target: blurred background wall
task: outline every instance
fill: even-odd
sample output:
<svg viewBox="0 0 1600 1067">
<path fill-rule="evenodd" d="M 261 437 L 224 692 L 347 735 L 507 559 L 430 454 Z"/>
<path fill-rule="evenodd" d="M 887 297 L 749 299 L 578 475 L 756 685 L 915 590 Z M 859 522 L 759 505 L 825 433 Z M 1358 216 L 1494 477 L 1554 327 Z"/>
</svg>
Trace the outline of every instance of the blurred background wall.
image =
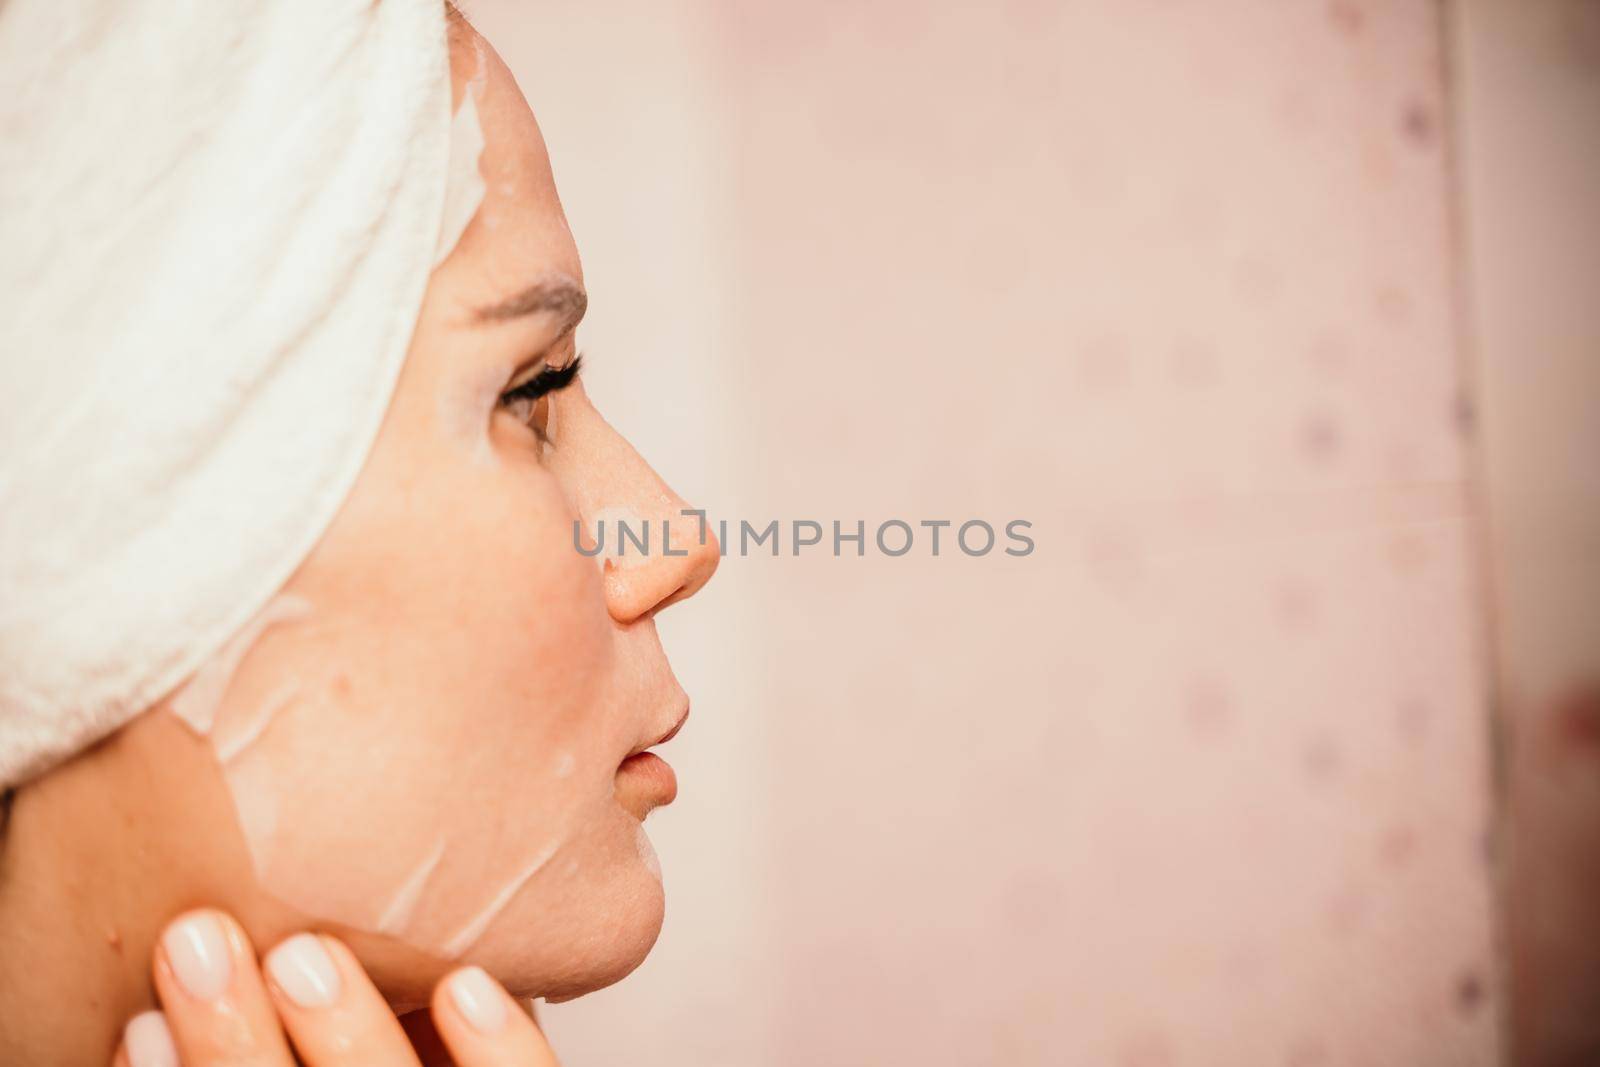
<svg viewBox="0 0 1600 1067">
<path fill-rule="evenodd" d="M 1517 1062 L 1541 1065 L 1600 1064 L 1600 298 L 1600 4 L 1587 0 L 1465 0 L 1455 23 L 1468 253 L 1464 261 L 1473 308 L 1470 350 L 1480 385 L 1486 500 L 1491 521 L 1497 661 L 1497 703 L 1506 736 L 1507 863 L 1505 872 Z"/>
<path fill-rule="evenodd" d="M 1593 649 L 1594 607 L 1546 559 L 1539 533 L 1557 528 L 1594 589 L 1594 469 L 1571 458 L 1600 422 L 1569 387 L 1594 382 L 1593 256 L 1561 212 L 1593 186 L 1595 144 L 1560 132 L 1593 113 L 1594 4 L 1573 0 L 1153 0 L 995 3 L 478 0 L 466 9 L 515 70 L 544 128 L 593 299 L 582 339 L 596 402 L 680 491 L 730 521 L 831 521 L 1030 520 L 1031 556 L 928 554 L 925 530 L 908 556 L 805 554 L 730 558 L 700 601 L 662 616 L 662 631 L 696 711 L 670 752 L 683 792 L 650 822 L 669 884 L 669 919 L 656 953 L 624 984 L 541 1014 L 566 1063 L 587 1064 L 1463 1065 L 1503 1062 L 1511 1041 L 1495 893 L 1507 839 L 1494 831 L 1491 709 L 1519 649 L 1542 648 L 1550 584 L 1564 589 L 1563 658 L 1526 672 L 1528 708 L 1546 708 Z M 1527 484 L 1561 521 L 1519 533 L 1483 517 Z M 1539 159 L 1549 176 L 1534 238 L 1520 228 L 1519 161 Z M 1578 768 L 1552 805 L 1579 814 L 1597 779 Z M 1541 75 L 1534 40 L 1566 40 L 1567 75 Z M 1557 297 L 1538 284 L 1551 243 L 1569 248 Z M 1593 826 L 1579 815 L 1545 853 L 1556 865 Z M 1530 393 L 1518 362 L 1531 345 L 1552 353 Z M 1527 966 L 1592 974 L 1571 947 Z M 1582 878 L 1563 876 L 1563 914 L 1582 912 Z M 1574 1045 L 1583 1000 L 1554 1006 Z M 1600 748 L 1600 713 L 1589 703 L 1580 742 Z M 1572 325 L 1551 336 L 1546 296 Z"/>
</svg>

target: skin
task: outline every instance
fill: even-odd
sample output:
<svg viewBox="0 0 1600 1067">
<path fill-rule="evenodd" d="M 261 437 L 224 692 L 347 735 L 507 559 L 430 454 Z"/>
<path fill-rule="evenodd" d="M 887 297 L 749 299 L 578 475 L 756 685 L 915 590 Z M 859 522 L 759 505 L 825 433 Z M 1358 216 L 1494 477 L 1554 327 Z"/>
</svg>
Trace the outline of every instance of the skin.
<svg viewBox="0 0 1600 1067">
<path fill-rule="evenodd" d="M 479 968 L 460 968 L 438 983 L 426 1012 L 398 1020 L 347 947 L 327 935 L 303 934 L 269 952 L 260 968 L 244 930 L 228 915 L 205 908 L 179 917 L 168 929 L 151 969 L 163 1008 L 132 1019 L 111 1061 L 113 1067 L 168 1067 L 172 1051 L 186 1067 L 366 1067 L 377 1063 L 392 1067 L 553 1067 L 558 1062 L 532 1016 Z M 192 922 L 213 925 L 227 978 L 216 987 L 197 990 L 186 987 L 181 966 L 163 947 Z M 290 959 L 304 959 L 308 950 L 323 960 L 316 999 L 307 1002 Z"/>
<path fill-rule="evenodd" d="M 639 824 L 653 806 L 671 800 L 672 787 L 624 760 L 680 726 L 689 706 L 655 635 L 654 613 L 695 593 L 716 569 L 718 544 L 681 515 L 684 503 L 597 413 L 578 382 L 529 411 L 499 403 L 505 389 L 575 357 L 570 308 L 487 320 L 479 313 L 535 286 L 582 286 L 582 268 L 557 196 L 540 130 L 507 69 L 467 25 L 454 21 L 450 48 L 456 96 L 474 91 L 484 135 L 485 200 L 454 251 L 433 273 L 394 398 L 363 471 L 333 524 L 284 589 L 314 606 L 308 618 L 272 627 L 246 653 L 218 711 L 218 723 L 250 713 L 289 680 L 296 693 L 244 757 L 225 774 L 210 745 L 159 704 L 102 744 L 17 790 L 0 862 L 0 1062 L 106 1063 L 126 1018 L 157 1005 L 148 968 L 164 923 L 186 909 L 211 904 L 235 916 L 241 940 L 269 946 L 304 928 L 336 935 L 396 1010 L 423 1007 L 455 964 L 437 948 L 504 885 L 520 886 L 464 955 L 519 996 L 571 997 L 618 980 L 643 960 L 661 928 L 663 889 L 638 846 Z M 573 521 L 625 508 L 654 526 L 673 520 L 673 549 L 621 566 L 573 550 Z M 444 854 L 403 937 L 376 935 L 374 919 L 407 873 L 439 847 Z M 269 835 L 245 831 L 239 817 L 266 789 L 276 798 L 277 823 Z M 547 849 L 552 859 L 521 884 L 516 874 Z"/>
</svg>

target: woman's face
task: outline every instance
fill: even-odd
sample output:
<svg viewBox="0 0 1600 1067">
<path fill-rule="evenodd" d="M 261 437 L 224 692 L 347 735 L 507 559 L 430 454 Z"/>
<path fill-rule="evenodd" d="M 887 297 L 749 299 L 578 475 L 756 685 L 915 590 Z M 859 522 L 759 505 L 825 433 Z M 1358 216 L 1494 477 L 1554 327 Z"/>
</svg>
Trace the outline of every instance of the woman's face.
<svg viewBox="0 0 1600 1067">
<path fill-rule="evenodd" d="M 649 759 L 624 761 L 677 729 L 689 708 L 656 636 L 653 613 L 700 588 L 716 567 L 718 548 L 675 495 L 591 406 L 580 380 L 534 404 L 502 400 L 508 390 L 575 359 L 573 328 L 583 308 L 582 268 L 559 203 L 540 131 L 510 73 L 469 27 L 453 28 L 452 63 L 458 108 L 470 93 L 482 128 L 482 203 L 457 245 L 432 276 L 404 370 L 377 441 L 341 513 L 284 591 L 290 609 L 249 644 L 217 709 L 216 733 L 244 740 L 220 762 L 262 888 L 308 918 L 385 935 L 432 956 L 473 959 L 521 992 L 568 996 L 614 981 L 640 962 L 659 931 L 663 902 L 659 871 L 640 824 L 651 807 L 671 799 L 671 777 Z M 609 560 L 576 551 L 573 525 L 621 516 L 651 527 L 650 555 Z M 660 544 L 663 519 L 671 521 L 673 555 Z"/>
</svg>

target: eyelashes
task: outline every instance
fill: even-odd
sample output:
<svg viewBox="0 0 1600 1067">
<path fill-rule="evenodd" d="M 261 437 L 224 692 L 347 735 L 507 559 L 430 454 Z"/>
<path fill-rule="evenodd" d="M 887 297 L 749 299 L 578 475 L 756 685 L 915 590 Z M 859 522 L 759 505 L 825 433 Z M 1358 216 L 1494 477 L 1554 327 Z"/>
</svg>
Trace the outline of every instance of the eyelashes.
<svg viewBox="0 0 1600 1067">
<path fill-rule="evenodd" d="M 545 368 L 527 381 L 500 395 L 500 404 L 519 420 L 537 429 L 534 416 L 542 399 L 569 386 L 579 375 L 583 358 L 581 354 L 561 368 Z"/>
<path fill-rule="evenodd" d="M 501 395 L 501 401 L 508 404 L 517 401 L 535 402 L 546 395 L 564 389 L 576 379 L 581 369 L 583 357 L 580 353 L 571 362 L 560 368 L 545 368 L 532 378 Z"/>
</svg>

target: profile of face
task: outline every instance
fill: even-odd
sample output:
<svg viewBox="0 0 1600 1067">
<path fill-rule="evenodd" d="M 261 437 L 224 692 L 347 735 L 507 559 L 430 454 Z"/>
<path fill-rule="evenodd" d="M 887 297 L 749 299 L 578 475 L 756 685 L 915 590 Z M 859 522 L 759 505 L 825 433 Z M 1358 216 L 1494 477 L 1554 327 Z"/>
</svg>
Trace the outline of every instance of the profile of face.
<svg viewBox="0 0 1600 1067">
<path fill-rule="evenodd" d="M 658 641 L 653 614 L 701 588 L 715 568 L 720 549 L 678 498 L 591 406 L 580 379 L 563 384 L 576 356 L 573 331 L 585 305 L 581 265 L 558 199 L 541 133 L 510 72 L 469 26 L 453 20 L 451 50 L 456 109 L 471 105 L 482 130 L 482 203 L 430 280 L 409 353 L 379 435 L 336 519 L 234 656 L 216 700 L 208 755 L 233 808 L 261 893 L 301 920 L 344 934 L 397 1004 L 424 994 L 439 961 L 472 960 L 522 994 L 567 997 L 626 975 L 653 945 L 664 913 L 660 872 L 640 823 L 674 788 L 669 770 L 641 753 L 680 726 L 689 706 Z M 626 559 L 584 555 L 574 544 L 574 520 L 591 536 L 598 519 L 621 514 L 658 534 L 670 519 L 672 544 Z"/>
</svg>

